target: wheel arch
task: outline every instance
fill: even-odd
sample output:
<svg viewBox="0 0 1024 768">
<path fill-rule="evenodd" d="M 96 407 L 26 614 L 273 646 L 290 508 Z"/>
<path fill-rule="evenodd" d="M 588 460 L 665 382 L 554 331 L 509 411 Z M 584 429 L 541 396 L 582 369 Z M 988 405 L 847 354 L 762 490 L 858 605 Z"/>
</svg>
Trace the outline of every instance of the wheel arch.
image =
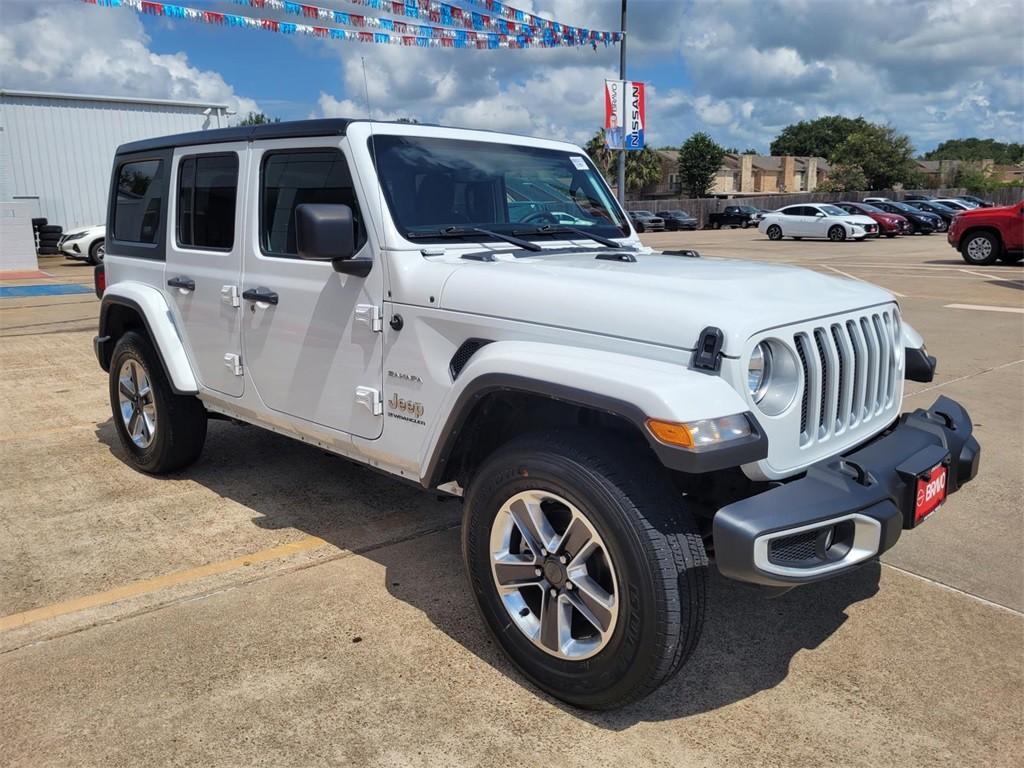
<svg viewBox="0 0 1024 768">
<path fill-rule="evenodd" d="M 708 472 L 758 460 L 767 454 L 767 439 L 742 399 L 724 380 L 688 369 L 680 364 L 631 357 L 622 354 L 528 342 L 492 342 L 475 354 L 456 381 L 421 463 L 421 483 L 429 489 L 453 480 L 463 483 L 485 457 L 508 439 L 539 429 L 555 426 L 596 426 L 619 432 L 670 470 L 692 473 Z M 730 415 L 747 412 L 755 432 L 750 440 L 712 450 L 697 452 L 669 446 L 656 440 L 646 428 L 646 419 L 655 418 L 679 422 Z"/>
<path fill-rule="evenodd" d="M 1003 240 L 1002 235 L 999 229 L 993 226 L 984 224 L 978 224 L 966 228 L 960 235 L 958 246 L 958 250 L 962 250 L 965 247 L 971 236 L 983 233 L 994 237 L 1001 251 L 1006 249 Z"/>
<path fill-rule="evenodd" d="M 198 394 L 198 384 L 166 301 L 161 293 L 149 286 L 122 282 L 109 287 L 104 293 L 101 305 L 99 323 L 99 333 L 95 341 L 96 354 L 102 368 L 107 372 L 118 339 L 126 332 L 134 330 L 145 334 L 155 347 L 175 394 Z"/>
</svg>

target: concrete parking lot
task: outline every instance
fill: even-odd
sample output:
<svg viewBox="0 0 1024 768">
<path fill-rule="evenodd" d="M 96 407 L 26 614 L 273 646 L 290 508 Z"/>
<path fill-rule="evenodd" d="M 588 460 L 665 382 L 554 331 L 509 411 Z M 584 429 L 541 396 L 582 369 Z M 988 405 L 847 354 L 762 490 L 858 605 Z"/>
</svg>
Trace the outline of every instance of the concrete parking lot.
<svg viewBox="0 0 1024 768">
<path fill-rule="evenodd" d="M 91 294 L 0 299 L 0 681 L 0 754 L 9 766 L 268 765 L 428 766 L 529 764 L 586 765 L 875 766 L 1018 765 L 1024 744 L 1024 271 L 1019 265 L 968 268 L 939 235 L 855 243 L 768 241 L 753 229 L 646 235 L 653 246 L 696 248 L 704 255 L 790 262 L 842 278 L 875 282 L 899 294 L 905 318 L 922 333 L 941 364 L 934 383 L 908 385 L 906 408 L 926 407 L 944 393 L 967 405 L 983 448 L 981 475 L 887 555 L 848 577 L 807 587 L 770 600 L 742 585 L 712 577 L 709 617 L 700 646 L 683 673 L 646 700 L 616 712 L 597 714 L 574 710 L 540 693 L 518 675 L 489 638 L 464 586 L 458 539 L 459 507 L 302 444 L 252 427 L 213 421 L 200 463 L 173 478 L 148 478 L 124 464 L 110 419 L 106 378 L 91 353 L 98 303 Z M 39 265 L 50 277 L 2 281 L 2 285 L 92 283 L 92 268 L 45 256 Z"/>
</svg>

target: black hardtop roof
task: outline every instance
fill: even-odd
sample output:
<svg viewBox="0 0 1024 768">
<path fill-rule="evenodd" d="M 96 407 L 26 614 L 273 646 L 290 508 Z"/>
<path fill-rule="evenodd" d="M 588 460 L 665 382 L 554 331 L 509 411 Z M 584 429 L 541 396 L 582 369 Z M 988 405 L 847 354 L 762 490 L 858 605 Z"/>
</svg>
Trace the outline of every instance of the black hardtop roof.
<svg viewBox="0 0 1024 768">
<path fill-rule="evenodd" d="M 312 137 L 327 136 L 345 136 L 348 125 L 355 120 L 348 118 L 330 118 L 293 121 L 214 129 L 158 137 L 132 142 L 119 146 L 117 150 L 118 155 L 179 147 L 265 139 Z"/>
</svg>

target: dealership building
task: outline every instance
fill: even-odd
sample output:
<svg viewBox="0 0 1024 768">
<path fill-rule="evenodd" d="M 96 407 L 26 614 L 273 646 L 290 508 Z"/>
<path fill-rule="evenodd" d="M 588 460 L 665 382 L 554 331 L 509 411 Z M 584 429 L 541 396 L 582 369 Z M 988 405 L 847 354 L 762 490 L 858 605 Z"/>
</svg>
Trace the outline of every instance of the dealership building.
<svg viewBox="0 0 1024 768">
<path fill-rule="evenodd" d="M 34 217 L 42 217 L 67 229 L 104 222 L 112 161 L 117 145 L 149 137 L 227 126 L 228 105 L 197 102 L 8 90 L 0 93 L 0 201 L 22 201 L 28 204 Z"/>
</svg>

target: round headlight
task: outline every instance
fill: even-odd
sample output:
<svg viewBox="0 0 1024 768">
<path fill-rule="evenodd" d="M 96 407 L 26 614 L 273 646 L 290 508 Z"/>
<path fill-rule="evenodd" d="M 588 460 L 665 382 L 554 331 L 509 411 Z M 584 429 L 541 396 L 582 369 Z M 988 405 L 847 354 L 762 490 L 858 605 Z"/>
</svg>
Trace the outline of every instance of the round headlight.
<svg viewBox="0 0 1024 768">
<path fill-rule="evenodd" d="M 793 350 L 783 342 L 777 339 L 766 339 L 758 344 L 752 352 L 748 363 L 747 376 L 747 386 L 751 398 L 761 412 L 769 416 L 778 416 L 787 411 L 795 400 L 801 377 L 799 363 Z"/>
<path fill-rule="evenodd" d="M 748 390 L 755 403 L 759 403 L 764 397 L 771 382 L 772 366 L 772 351 L 767 342 L 761 342 L 755 348 L 752 353 L 748 364 L 747 379 Z"/>
</svg>

